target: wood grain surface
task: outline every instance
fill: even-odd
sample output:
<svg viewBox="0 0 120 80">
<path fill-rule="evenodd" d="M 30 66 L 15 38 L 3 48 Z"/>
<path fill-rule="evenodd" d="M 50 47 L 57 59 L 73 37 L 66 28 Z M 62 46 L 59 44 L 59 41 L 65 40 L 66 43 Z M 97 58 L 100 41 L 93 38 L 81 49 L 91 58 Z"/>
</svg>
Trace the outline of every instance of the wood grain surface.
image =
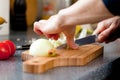
<svg viewBox="0 0 120 80">
<path fill-rule="evenodd" d="M 63 49 L 58 49 L 56 50 L 57 56 L 53 57 L 41 57 L 33 56 L 29 55 L 29 50 L 22 52 L 21 59 L 22 57 L 23 63 L 23 70 L 24 72 L 35 73 L 43 73 L 52 68 L 60 66 L 84 66 L 88 63 L 96 58 L 103 53 L 103 46 L 96 44 L 88 44 L 90 45 L 86 45 L 80 46 L 78 50 L 73 50 L 67 49 L 69 50 Z"/>
</svg>

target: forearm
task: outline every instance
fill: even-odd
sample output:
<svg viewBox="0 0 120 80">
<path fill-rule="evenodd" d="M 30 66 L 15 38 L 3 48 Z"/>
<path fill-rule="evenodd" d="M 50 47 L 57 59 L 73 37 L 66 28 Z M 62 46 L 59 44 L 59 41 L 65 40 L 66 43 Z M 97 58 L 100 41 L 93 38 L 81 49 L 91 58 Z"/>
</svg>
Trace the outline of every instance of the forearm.
<svg viewBox="0 0 120 80">
<path fill-rule="evenodd" d="M 94 23 L 102 20 L 113 16 L 106 8 L 103 2 L 101 1 L 103 0 L 80 0 L 78 1 L 70 7 L 67 8 L 60 11 L 58 14 L 59 15 L 63 17 L 63 21 L 62 19 L 63 23 L 62 22 L 63 26 L 74 25 L 79 24 Z"/>
</svg>

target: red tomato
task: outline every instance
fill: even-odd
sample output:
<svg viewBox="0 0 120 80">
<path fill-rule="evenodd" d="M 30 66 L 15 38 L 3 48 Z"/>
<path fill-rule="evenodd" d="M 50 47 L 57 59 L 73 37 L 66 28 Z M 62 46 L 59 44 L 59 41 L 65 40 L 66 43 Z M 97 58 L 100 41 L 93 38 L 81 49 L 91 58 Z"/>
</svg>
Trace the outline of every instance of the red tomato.
<svg viewBox="0 0 120 80">
<path fill-rule="evenodd" d="M 2 42 L 5 43 L 10 47 L 11 53 L 10 51 L 11 56 L 14 55 L 15 51 L 16 51 L 16 47 L 14 43 L 13 42 L 9 40 L 6 40 Z"/>
<path fill-rule="evenodd" d="M 2 59 L 8 59 L 9 58 L 11 54 L 9 53 L 11 53 L 10 48 L 6 43 L 0 42 L 0 59 L 4 60 Z"/>
</svg>

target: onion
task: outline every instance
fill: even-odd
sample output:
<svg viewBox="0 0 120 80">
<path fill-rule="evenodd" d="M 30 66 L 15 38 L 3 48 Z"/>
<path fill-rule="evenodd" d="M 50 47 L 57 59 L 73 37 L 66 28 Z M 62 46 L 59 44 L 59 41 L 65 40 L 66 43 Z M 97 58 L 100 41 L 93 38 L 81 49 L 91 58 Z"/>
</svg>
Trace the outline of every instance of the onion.
<svg viewBox="0 0 120 80">
<path fill-rule="evenodd" d="M 53 50 L 54 48 L 53 44 L 50 42 L 48 41 L 50 40 L 44 39 L 39 39 L 35 41 L 31 44 L 29 51 L 29 54 L 35 56 L 51 56 L 55 55 L 55 50 L 52 51 L 54 52 L 51 52 L 52 48 Z"/>
</svg>

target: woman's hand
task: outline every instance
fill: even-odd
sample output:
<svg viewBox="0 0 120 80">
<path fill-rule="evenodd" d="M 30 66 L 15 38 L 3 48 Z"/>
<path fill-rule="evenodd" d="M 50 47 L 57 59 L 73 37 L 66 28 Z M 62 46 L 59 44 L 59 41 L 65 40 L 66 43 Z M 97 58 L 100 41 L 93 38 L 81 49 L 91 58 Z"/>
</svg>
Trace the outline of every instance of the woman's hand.
<svg viewBox="0 0 120 80">
<path fill-rule="evenodd" d="M 62 32 L 65 34 L 68 46 L 72 48 L 73 49 L 77 49 L 78 47 L 77 43 L 76 45 L 74 41 L 75 26 L 76 25 L 70 25 L 68 26 L 67 24 L 67 26 L 63 24 L 64 22 L 64 20 L 61 16 L 57 15 L 53 15 L 55 16 L 51 16 L 48 20 L 40 20 L 39 22 L 35 22 L 34 25 L 34 32 L 35 32 L 39 35 L 44 35 L 48 38 L 52 38 L 56 40 L 59 38 L 59 34 Z"/>
<path fill-rule="evenodd" d="M 98 22 L 102 20 L 113 16 L 107 9 L 104 4 L 102 0 L 78 0 L 76 3 L 69 7 L 61 10 L 55 15 L 50 18 L 51 19 L 45 20 L 40 20 L 39 22 L 35 22 L 34 25 L 34 30 L 37 34 L 41 35 L 42 34 L 49 38 L 52 38 L 57 40 L 59 37 L 59 35 L 62 31 L 65 35 L 67 40 L 67 42 L 69 46 L 70 47 L 74 49 L 77 49 L 78 47 L 77 43 L 76 45 L 74 41 L 75 26 L 79 24 L 83 24 L 92 23 Z"/>
<path fill-rule="evenodd" d="M 98 24 L 97 28 L 94 32 L 93 34 L 98 34 L 98 38 L 97 41 L 100 42 L 106 42 L 107 43 L 115 40 L 120 37 L 120 17 L 118 16 L 117 16 L 104 20 L 99 23 Z"/>
</svg>

